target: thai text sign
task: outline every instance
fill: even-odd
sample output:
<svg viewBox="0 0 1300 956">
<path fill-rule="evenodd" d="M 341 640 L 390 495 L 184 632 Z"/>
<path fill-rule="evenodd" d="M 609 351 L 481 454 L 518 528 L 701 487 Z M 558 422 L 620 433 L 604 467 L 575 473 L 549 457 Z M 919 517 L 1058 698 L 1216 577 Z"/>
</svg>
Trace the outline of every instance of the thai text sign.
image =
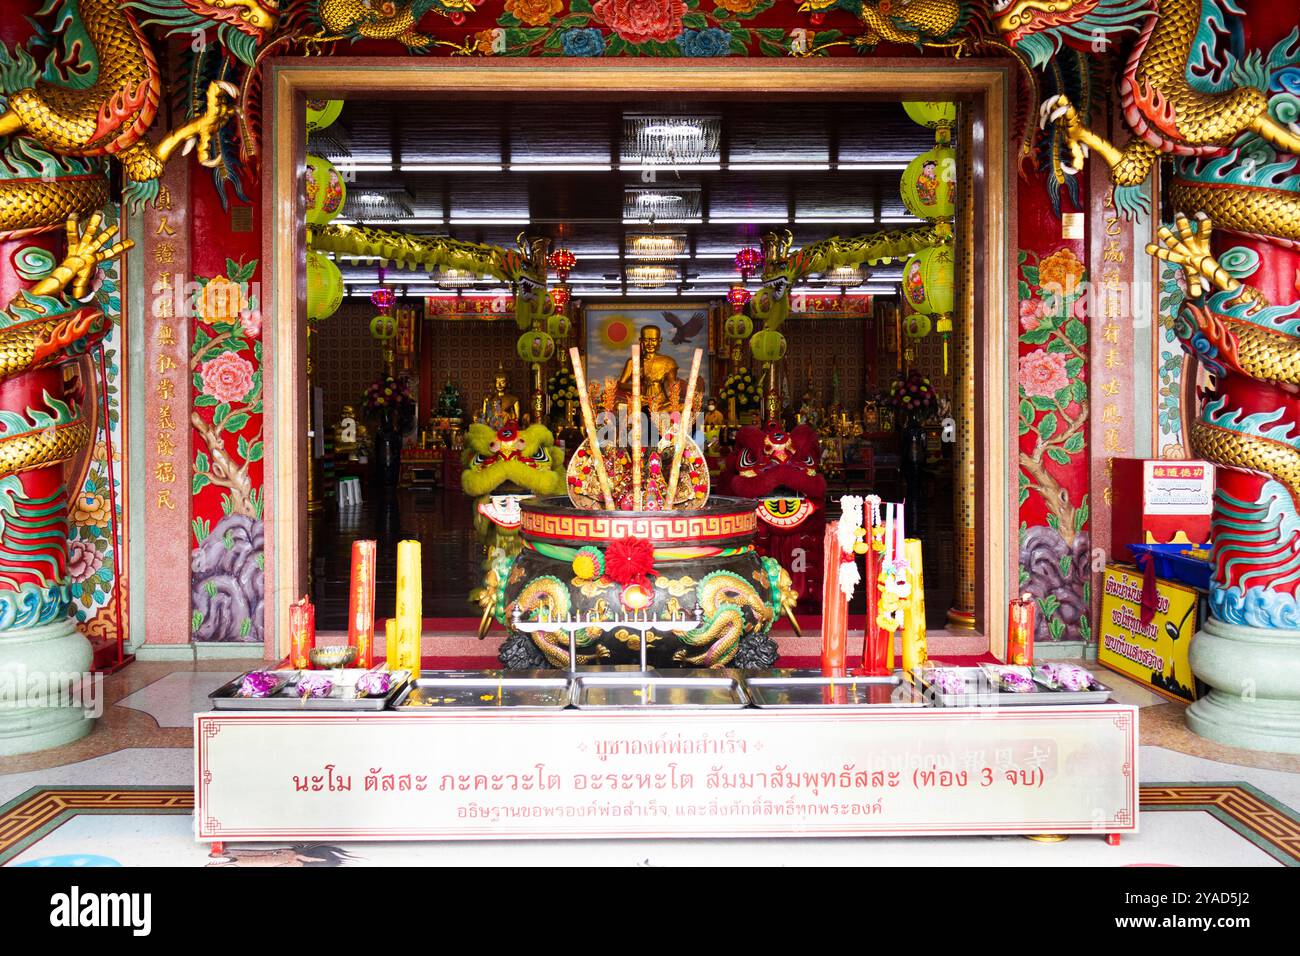
<svg viewBox="0 0 1300 956">
<path fill-rule="evenodd" d="M 1141 620 L 1142 573 L 1128 567 L 1108 565 L 1103 575 L 1098 662 L 1149 687 L 1165 696 L 1188 701 L 1195 700 L 1195 681 L 1189 663 L 1189 651 L 1197 623 L 1197 591 L 1159 578 L 1156 582 L 1157 606 L 1149 623 L 1144 625 Z"/>
<path fill-rule="evenodd" d="M 760 712 L 590 713 L 387 714 L 217 713 L 196 716 L 196 833 L 199 840 L 504 839 L 598 837 L 823 836 L 916 833 L 1111 833 L 1137 830 L 1137 715 L 1134 707 L 1110 705 L 1064 708 L 965 708 L 838 713 Z"/>
</svg>

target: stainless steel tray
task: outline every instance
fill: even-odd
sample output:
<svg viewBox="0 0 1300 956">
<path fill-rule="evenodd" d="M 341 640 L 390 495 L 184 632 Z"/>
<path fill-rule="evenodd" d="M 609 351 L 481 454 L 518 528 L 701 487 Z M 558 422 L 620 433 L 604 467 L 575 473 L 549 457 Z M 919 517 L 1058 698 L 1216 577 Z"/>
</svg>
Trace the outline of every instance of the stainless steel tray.
<svg viewBox="0 0 1300 956">
<path fill-rule="evenodd" d="M 408 713 L 436 710 L 480 710 L 490 708 L 509 708 L 515 710 L 560 710 L 570 705 L 572 690 L 570 678 L 562 673 L 542 671 L 513 671 L 503 670 L 463 671 L 424 671 L 418 679 L 410 683 L 394 705 L 396 711 Z"/>
<path fill-rule="evenodd" d="M 944 668 L 957 671 L 966 681 L 965 693 L 944 694 L 931 684 L 926 674 L 922 672 L 922 688 L 926 702 L 938 706 L 1044 706 L 1105 703 L 1111 698 L 1112 690 L 1098 681 L 1098 689 L 1087 691 L 1074 691 L 1054 690 L 1037 683 L 1033 692 L 1015 693 L 1003 691 L 993 684 L 979 667 Z"/>
<path fill-rule="evenodd" d="M 696 708 L 739 709 L 746 707 L 747 701 L 739 672 L 728 670 L 702 670 L 685 669 L 641 672 L 615 671 L 579 671 L 574 679 L 576 706 L 581 709 L 690 709 Z"/>
<path fill-rule="evenodd" d="M 898 675 L 874 677 L 827 677 L 817 670 L 778 669 L 744 676 L 744 690 L 755 707 L 769 709 L 806 708 L 887 708 L 924 706 L 924 698 L 913 686 Z"/>
<path fill-rule="evenodd" d="M 301 670 L 278 670 L 272 672 L 289 677 L 289 682 L 274 695 L 262 698 L 240 697 L 238 693 L 243 677 L 252 671 L 243 674 L 212 692 L 209 697 L 213 709 L 238 710 L 325 711 L 382 711 L 405 689 L 411 676 L 405 671 L 396 672 L 388 695 L 368 697 L 342 697 L 342 688 L 336 685 L 329 697 L 300 699 L 295 692 L 295 686 Z M 362 669 L 349 669 L 347 673 L 358 674 L 363 673 Z M 309 673 L 329 673 L 321 671 Z"/>
</svg>

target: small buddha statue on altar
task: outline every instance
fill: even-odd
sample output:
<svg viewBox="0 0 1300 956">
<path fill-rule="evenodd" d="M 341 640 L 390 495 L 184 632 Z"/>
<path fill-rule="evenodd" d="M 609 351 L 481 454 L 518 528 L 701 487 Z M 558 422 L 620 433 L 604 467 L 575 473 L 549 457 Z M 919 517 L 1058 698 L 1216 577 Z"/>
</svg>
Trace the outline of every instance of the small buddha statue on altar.
<svg viewBox="0 0 1300 956">
<path fill-rule="evenodd" d="M 493 391 L 484 398 L 481 407 L 480 419 L 485 422 L 496 420 L 501 422 L 510 421 L 520 421 L 520 400 L 508 391 L 508 375 L 500 364 L 494 379 Z"/>
<path fill-rule="evenodd" d="M 340 420 L 331 428 L 335 452 L 346 455 L 350 459 L 356 459 L 360 449 L 367 444 L 368 433 L 365 425 L 356 419 L 354 407 L 348 403 L 342 406 Z"/>
<path fill-rule="evenodd" d="M 641 364 L 641 399 L 644 407 L 668 407 L 670 398 L 670 388 L 678 377 L 678 363 L 670 357 L 660 354 L 661 341 L 661 331 L 656 325 L 646 325 L 640 330 Z M 625 397 L 631 395 L 632 369 L 632 359 L 628 358 L 618 383 L 619 392 Z"/>
<path fill-rule="evenodd" d="M 804 391 L 797 414 L 797 423 L 809 425 L 815 429 L 819 426 L 822 415 L 820 405 L 816 401 L 810 388 Z"/>
<path fill-rule="evenodd" d="M 710 398 L 708 402 L 704 422 L 704 428 L 706 443 L 706 452 L 710 454 L 718 454 L 719 446 L 722 431 L 726 426 L 726 417 L 719 408 L 715 399 Z"/>
</svg>

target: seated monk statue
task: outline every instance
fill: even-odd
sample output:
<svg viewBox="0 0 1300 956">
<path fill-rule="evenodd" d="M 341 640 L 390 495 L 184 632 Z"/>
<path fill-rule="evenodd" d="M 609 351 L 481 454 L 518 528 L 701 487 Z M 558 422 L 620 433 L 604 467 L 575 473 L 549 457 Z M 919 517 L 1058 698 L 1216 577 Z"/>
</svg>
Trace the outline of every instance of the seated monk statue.
<svg viewBox="0 0 1300 956">
<path fill-rule="evenodd" d="M 647 325 L 641 329 L 639 338 L 641 349 L 641 397 L 642 407 L 648 409 L 653 403 L 666 408 L 672 383 L 678 378 L 678 365 L 674 359 L 660 353 L 661 331 L 657 326 Z M 626 400 L 631 396 L 632 372 L 632 359 L 628 358 L 618 383 L 620 398 Z"/>
<path fill-rule="evenodd" d="M 520 422 L 520 400 L 508 392 L 508 377 L 503 368 L 499 366 L 494 379 L 493 391 L 484 398 L 481 406 L 480 421 L 487 423 L 494 421 L 502 423 L 509 421 Z"/>
</svg>

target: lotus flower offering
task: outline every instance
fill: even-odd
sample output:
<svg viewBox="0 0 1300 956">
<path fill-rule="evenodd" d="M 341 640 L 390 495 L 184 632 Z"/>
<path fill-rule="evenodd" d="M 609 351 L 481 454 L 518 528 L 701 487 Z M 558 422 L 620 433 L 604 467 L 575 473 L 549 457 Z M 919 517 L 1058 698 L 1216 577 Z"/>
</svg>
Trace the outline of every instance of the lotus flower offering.
<svg viewBox="0 0 1300 956">
<path fill-rule="evenodd" d="M 1076 665 L 1063 663 L 1050 663 L 1033 668 L 1033 676 L 1040 683 L 1053 690 L 1076 691 L 1085 691 L 1097 689 L 1100 685 L 1089 671 Z"/>
<path fill-rule="evenodd" d="M 300 698 L 324 698 L 329 696 L 334 687 L 334 680 L 324 674 L 316 673 L 303 673 L 297 684 L 297 693 Z"/>
<path fill-rule="evenodd" d="M 945 696 L 964 694 L 967 690 L 967 684 L 965 676 L 958 670 L 950 668 L 938 668 L 933 670 L 927 671 L 925 675 L 929 683 Z"/>
<path fill-rule="evenodd" d="M 245 675 L 240 684 L 238 696 L 246 698 L 264 698 L 272 696 L 285 684 L 284 676 L 267 671 L 256 671 Z"/>
<path fill-rule="evenodd" d="M 372 670 L 360 675 L 356 682 L 356 691 L 359 696 L 382 696 L 388 694 L 392 687 L 394 673 L 384 670 Z"/>
<path fill-rule="evenodd" d="M 1013 693 L 1031 693 L 1037 690 L 1032 673 L 1028 667 L 1023 666 L 982 664 L 981 667 L 992 683 L 1004 692 Z"/>
</svg>

